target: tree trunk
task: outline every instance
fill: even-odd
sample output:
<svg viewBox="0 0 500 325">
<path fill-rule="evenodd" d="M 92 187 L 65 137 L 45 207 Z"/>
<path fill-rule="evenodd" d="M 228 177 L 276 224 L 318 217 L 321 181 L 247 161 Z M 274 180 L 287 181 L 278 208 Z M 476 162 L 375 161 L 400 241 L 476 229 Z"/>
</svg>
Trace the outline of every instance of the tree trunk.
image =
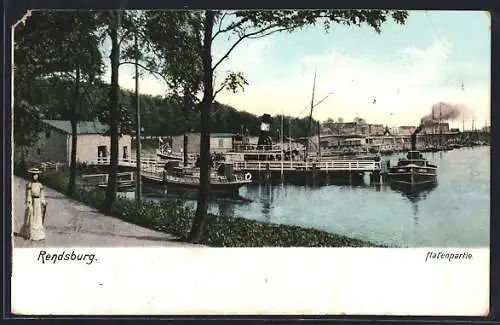
<svg viewBox="0 0 500 325">
<path fill-rule="evenodd" d="M 203 48 L 202 51 L 204 95 L 200 106 L 201 112 L 201 128 L 200 151 L 200 183 L 198 196 L 196 213 L 189 237 L 189 242 L 197 243 L 201 241 L 203 237 L 207 219 L 208 197 L 210 193 L 210 177 L 209 179 L 210 165 L 210 111 L 213 98 L 213 76 L 211 52 L 212 38 L 212 32 L 214 21 L 214 12 L 208 9 L 205 14 Z"/>
<path fill-rule="evenodd" d="M 184 88 L 183 104 L 183 108 L 184 118 L 186 126 L 188 121 L 189 100 L 187 87 Z M 184 166 L 186 167 L 188 164 L 188 140 L 187 129 L 184 134 L 183 141 L 183 154 Z"/>
<path fill-rule="evenodd" d="M 119 70 L 120 48 L 118 37 L 118 29 L 120 28 L 121 20 L 121 11 L 114 11 L 114 21 L 112 24 L 110 34 L 112 45 L 110 58 L 111 60 L 111 80 L 110 103 L 110 131 L 111 144 L 110 149 L 110 159 L 109 174 L 106 195 L 106 208 L 109 212 L 116 199 L 117 189 L 118 155 L 118 146 L 119 104 L 118 100 L 119 92 L 119 83 L 118 76 Z"/>
<path fill-rule="evenodd" d="M 76 158 L 77 160 L 77 126 L 78 120 L 77 107 L 79 99 L 80 87 L 80 68 L 78 65 L 76 71 L 75 90 L 74 95 L 71 107 L 71 129 L 72 133 L 71 138 L 71 146 L 70 169 L 70 176 L 67 191 L 67 195 L 71 197 L 74 193 L 75 185 L 76 181 L 77 167 Z"/>
<path fill-rule="evenodd" d="M 184 166 L 186 167 L 188 164 L 188 151 L 187 153 L 188 147 L 188 137 L 187 133 L 185 133 L 183 139 L 183 154 Z"/>
</svg>

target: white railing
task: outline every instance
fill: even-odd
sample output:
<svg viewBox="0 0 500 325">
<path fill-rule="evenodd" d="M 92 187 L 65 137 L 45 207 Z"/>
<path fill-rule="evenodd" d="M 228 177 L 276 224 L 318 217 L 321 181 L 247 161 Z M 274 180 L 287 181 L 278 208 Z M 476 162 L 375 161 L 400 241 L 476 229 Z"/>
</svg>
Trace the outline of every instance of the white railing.
<svg viewBox="0 0 500 325">
<path fill-rule="evenodd" d="M 53 170 L 57 171 L 60 167 L 61 168 L 65 166 L 65 164 L 57 162 L 43 162 L 41 163 L 40 164 L 40 168 L 42 171 Z"/>
<path fill-rule="evenodd" d="M 152 167 L 164 166 L 165 162 L 161 162 L 157 159 L 153 157 L 146 157 L 142 158 L 141 156 L 141 167 L 147 167 L 145 168 Z M 119 159 L 118 164 L 118 165 L 122 166 L 126 166 L 133 167 L 137 165 L 137 163 L 136 159 L 129 158 L 131 159 Z M 99 157 L 96 162 L 99 165 L 109 165 L 110 163 L 110 158 L 108 157 Z"/>
<path fill-rule="evenodd" d="M 81 176 L 82 180 L 83 181 L 87 184 L 107 184 L 109 178 L 109 174 L 89 174 L 87 175 L 83 175 Z M 117 173 L 117 181 L 120 182 L 130 182 L 135 180 L 134 174 L 136 174 L 133 172 L 125 172 L 121 173 Z"/>
<path fill-rule="evenodd" d="M 249 162 L 250 161 L 242 162 L 238 162 L 234 163 L 234 170 L 255 171 L 259 171 L 271 170 L 275 171 L 284 170 L 312 170 L 314 166 L 318 169 L 329 171 L 371 171 L 380 169 L 380 163 L 373 161 L 359 161 L 343 160 L 333 161 L 328 161 L 308 162 L 300 161 L 285 161 Z"/>
</svg>

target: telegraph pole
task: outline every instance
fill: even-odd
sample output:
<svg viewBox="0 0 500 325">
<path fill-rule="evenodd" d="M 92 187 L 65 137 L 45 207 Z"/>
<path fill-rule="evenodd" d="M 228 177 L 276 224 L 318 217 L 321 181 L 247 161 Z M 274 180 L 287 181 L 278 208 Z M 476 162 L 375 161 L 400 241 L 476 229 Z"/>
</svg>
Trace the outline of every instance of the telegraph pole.
<svg viewBox="0 0 500 325">
<path fill-rule="evenodd" d="M 135 36 L 135 47 L 136 51 L 135 62 L 135 89 L 136 127 L 136 188 L 136 201 L 138 206 L 142 205 L 141 204 L 142 189 L 141 186 L 141 128 L 140 111 L 139 88 L 139 83 L 138 60 L 138 36 L 136 31 Z"/>
</svg>

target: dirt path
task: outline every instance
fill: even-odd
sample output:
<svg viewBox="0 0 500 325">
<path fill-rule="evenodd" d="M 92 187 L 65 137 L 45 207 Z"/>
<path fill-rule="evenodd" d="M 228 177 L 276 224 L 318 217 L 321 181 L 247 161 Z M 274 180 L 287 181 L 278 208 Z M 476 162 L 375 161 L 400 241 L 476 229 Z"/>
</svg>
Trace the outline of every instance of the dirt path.
<svg viewBox="0 0 500 325">
<path fill-rule="evenodd" d="M 113 217 L 107 216 L 94 209 L 74 200 L 68 198 L 64 195 L 50 188 L 44 187 L 47 204 L 46 221 L 46 240 L 38 242 L 27 241 L 18 235 L 23 221 L 25 206 L 25 192 L 26 180 L 18 177 L 13 177 L 13 191 L 14 195 L 13 208 L 14 247 L 18 248 L 23 247 L 142 247 L 164 246 L 179 247 L 193 247 L 198 246 L 176 241 L 174 236 L 134 225 Z"/>
</svg>

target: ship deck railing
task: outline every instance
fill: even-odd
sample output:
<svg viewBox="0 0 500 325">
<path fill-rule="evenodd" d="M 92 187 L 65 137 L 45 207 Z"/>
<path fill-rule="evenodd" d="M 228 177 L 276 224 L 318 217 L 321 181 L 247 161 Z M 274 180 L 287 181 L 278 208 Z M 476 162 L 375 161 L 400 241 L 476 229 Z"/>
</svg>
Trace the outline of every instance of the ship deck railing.
<svg viewBox="0 0 500 325">
<path fill-rule="evenodd" d="M 179 176 L 167 175 L 166 178 L 167 180 L 175 182 L 184 183 L 199 184 L 199 177 L 195 176 Z M 235 177 L 235 179 L 231 180 L 223 176 L 211 176 L 210 179 L 210 183 L 213 184 L 231 184 L 241 182 L 246 180 L 242 177 Z"/>
<path fill-rule="evenodd" d="M 213 185 L 214 183 L 221 184 L 231 184 L 239 182 L 247 181 L 244 176 L 240 175 L 233 175 L 234 177 L 233 179 L 229 179 L 224 176 L 220 176 L 212 173 L 210 177 L 210 181 Z M 177 176 L 169 174 L 166 175 L 166 178 L 171 181 L 182 183 L 199 184 L 200 175 L 196 173 L 192 175 Z M 158 169 L 156 170 L 150 169 L 148 170 L 142 171 L 142 177 L 153 180 L 163 182 L 165 178 L 164 172 Z"/>
<path fill-rule="evenodd" d="M 295 161 L 292 160 L 288 161 L 254 161 L 232 162 L 235 170 L 242 171 L 278 171 L 285 170 L 283 171 L 298 170 L 313 170 L 314 168 L 326 171 L 379 171 L 381 168 L 379 162 L 366 160 L 326 160 L 313 162 L 311 161 Z"/>
</svg>

